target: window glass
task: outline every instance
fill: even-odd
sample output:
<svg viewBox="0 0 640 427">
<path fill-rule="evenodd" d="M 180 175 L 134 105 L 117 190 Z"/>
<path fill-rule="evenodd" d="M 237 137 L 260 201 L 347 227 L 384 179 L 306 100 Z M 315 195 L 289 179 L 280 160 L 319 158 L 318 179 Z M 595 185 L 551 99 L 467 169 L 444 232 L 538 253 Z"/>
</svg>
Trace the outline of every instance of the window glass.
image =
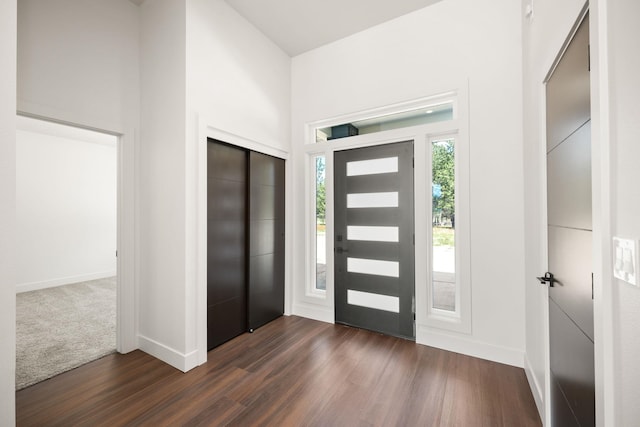
<svg viewBox="0 0 640 427">
<path fill-rule="evenodd" d="M 408 111 L 380 116 L 368 119 L 355 121 L 350 123 L 345 123 L 323 128 L 316 129 L 316 142 L 325 142 L 337 139 L 359 135 L 367 134 L 396 129 L 445 121 L 453 119 L 454 113 L 454 106 L 453 102 L 449 101 L 422 107 Z"/>
<path fill-rule="evenodd" d="M 316 249 L 315 290 L 326 290 L 326 201 L 325 178 L 325 156 L 317 156 L 315 159 L 315 234 Z"/>
<path fill-rule="evenodd" d="M 432 300 L 433 308 L 450 311 L 456 311 L 456 299 L 455 212 L 455 144 L 453 139 L 432 140 L 432 252 L 433 279 L 432 288 Z"/>
</svg>

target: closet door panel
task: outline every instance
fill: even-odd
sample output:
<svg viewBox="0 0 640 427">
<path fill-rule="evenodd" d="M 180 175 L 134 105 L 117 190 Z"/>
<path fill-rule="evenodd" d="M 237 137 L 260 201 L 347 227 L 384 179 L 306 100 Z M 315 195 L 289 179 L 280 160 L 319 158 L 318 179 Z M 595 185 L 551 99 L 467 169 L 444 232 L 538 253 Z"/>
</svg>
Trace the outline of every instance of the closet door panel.
<svg viewBox="0 0 640 427">
<path fill-rule="evenodd" d="M 284 310 L 284 161 L 267 155 L 251 152 L 249 158 L 249 232 L 250 236 L 248 320 L 250 331 L 282 315 Z"/>
<path fill-rule="evenodd" d="M 208 195 L 217 197 L 208 197 L 207 206 L 207 218 L 210 219 L 222 220 L 226 219 L 232 222 L 228 225 L 233 225 L 236 229 L 240 229 L 244 230 L 244 224 L 239 223 L 238 218 L 244 217 L 246 209 L 246 202 L 245 197 L 228 197 L 232 195 L 246 194 L 246 181 L 235 181 L 226 179 L 209 177 L 208 182 Z M 224 194 L 226 197 L 219 197 Z"/>
<path fill-rule="evenodd" d="M 248 330 L 252 330 L 282 315 L 284 311 L 284 235 L 285 175 L 284 160 L 234 147 L 219 141 L 209 140 L 208 149 L 208 209 L 207 213 L 208 273 L 207 281 L 208 331 L 208 344 L 209 350 Z"/>
<path fill-rule="evenodd" d="M 240 290 L 238 283 L 244 283 L 246 274 L 246 266 L 243 258 L 236 257 L 225 260 L 215 256 L 209 256 L 209 261 L 207 267 L 211 274 L 216 277 L 210 282 L 216 286 L 209 287 L 207 295 L 208 305 L 212 305 L 232 299 L 242 299 L 246 297 L 246 293 L 244 286 Z"/>
<path fill-rule="evenodd" d="M 276 214 L 275 199 L 275 187 L 271 185 L 263 184 L 251 175 L 250 180 L 254 183 L 250 188 L 250 216 L 251 220 L 260 219 L 258 220 L 274 219 Z"/>
<path fill-rule="evenodd" d="M 210 139 L 208 145 L 208 187 L 207 244 L 208 248 L 207 263 L 207 283 L 208 349 L 213 348 L 245 332 L 247 328 L 246 293 L 247 237 L 246 226 L 247 208 L 247 155 L 245 151 Z"/>
</svg>

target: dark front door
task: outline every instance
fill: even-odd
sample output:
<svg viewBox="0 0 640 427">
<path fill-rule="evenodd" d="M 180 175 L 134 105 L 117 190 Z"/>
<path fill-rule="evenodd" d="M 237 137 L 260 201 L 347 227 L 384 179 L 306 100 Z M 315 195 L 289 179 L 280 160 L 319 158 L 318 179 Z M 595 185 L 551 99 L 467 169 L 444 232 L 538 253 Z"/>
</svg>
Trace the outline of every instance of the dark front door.
<svg viewBox="0 0 640 427">
<path fill-rule="evenodd" d="M 247 331 L 246 255 L 247 251 L 247 232 L 246 227 L 247 205 L 247 151 L 209 139 L 207 146 L 208 164 L 208 202 L 207 225 L 208 234 L 207 293 L 208 349 L 215 347 Z"/>
<path fill-rule="evenodd" d="M 548 221 L 548 268 L 554 279 L 546 281 L 551 285 L 549 292 L 550 364 L 551 370 L 551 417 L 553 426 L 595 426 L 595 406 L 592 267 L 591 135 L 590 122 L 589 22 L 586 16 L 547 83 L 547 199 Z"/>
<path fill-rule="evenodd" d="M 341 151 L 336 152 L 334 158 L 335 222 L 335 322 L 381 332 L 386 334 L 414 339 L 414 233 L 413 141 Z"/>
</svg>

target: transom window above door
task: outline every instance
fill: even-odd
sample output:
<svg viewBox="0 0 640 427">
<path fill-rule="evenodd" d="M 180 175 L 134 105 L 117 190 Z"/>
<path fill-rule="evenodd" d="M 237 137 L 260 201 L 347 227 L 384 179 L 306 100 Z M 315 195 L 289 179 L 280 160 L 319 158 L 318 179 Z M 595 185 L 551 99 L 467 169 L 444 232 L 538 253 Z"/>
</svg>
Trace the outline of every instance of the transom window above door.
<svg viewBox="0 0 640 427">
<path fill-rule="evenodd" d="M 406 111 L 396 112 L 389 114 L 383 114 L 364 119 L 360 119 L 345 123 L 330 126 L 315 128 L 315 143 L 324 142 L 359 135 L 375 133 L 394 129 L 398 129 L 452 120 L 454 116 L 455 103 L 451 100 L 444 101 L 440 100 L 432 103 L 428 103 L 417 107 L 412 107 Z"/>
</svg>

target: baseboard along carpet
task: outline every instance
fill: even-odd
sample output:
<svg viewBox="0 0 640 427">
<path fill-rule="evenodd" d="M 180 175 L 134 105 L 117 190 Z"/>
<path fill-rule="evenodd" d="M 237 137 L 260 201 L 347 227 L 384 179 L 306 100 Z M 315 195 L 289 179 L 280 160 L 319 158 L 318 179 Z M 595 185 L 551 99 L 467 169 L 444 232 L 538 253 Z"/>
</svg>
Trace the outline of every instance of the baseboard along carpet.
<svg viewBox="0 0 640 427">
<path fill-rule="evenodd" d="M 116 277 L 108 278 L 28 292 L 16 294 L 16 389 L 19 390 L 114 352 L 116 348 Z"/>
</svg>

